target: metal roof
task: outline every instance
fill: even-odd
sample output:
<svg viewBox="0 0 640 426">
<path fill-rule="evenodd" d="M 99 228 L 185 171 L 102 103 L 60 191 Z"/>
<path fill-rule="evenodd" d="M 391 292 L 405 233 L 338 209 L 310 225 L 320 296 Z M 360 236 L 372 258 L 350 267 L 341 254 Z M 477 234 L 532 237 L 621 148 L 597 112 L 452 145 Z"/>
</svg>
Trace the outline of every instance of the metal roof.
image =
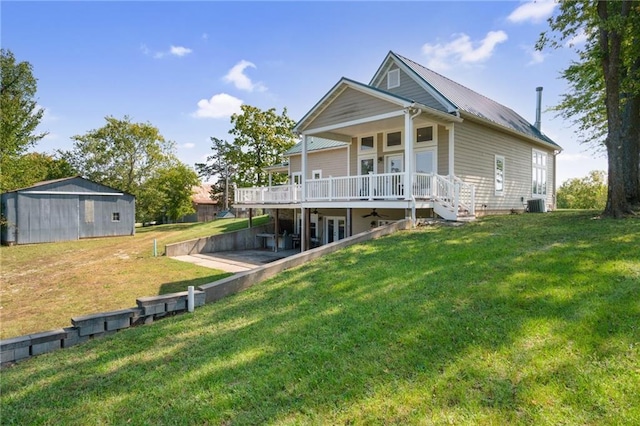
<svg viewBox="0 0 640 426">
<path fill-rule="evenodd" d="M 350 145 L 347 143 L 328 139 L 317 137 L 308 137 L 307 148 L 307 152 L 326 149 L 337 148 L 342 148 Z M 286 152 L 285 155 L 290 156 L 288 155 L 300 154 L 302 151 L 302 140 Z"/>
<path fill-rule="evenodd" d="M 37 182 L 27 187 L 19 188 L 9 191 L 4 192 L 6 193 L 21 192 L 48 185 L 62 182 L 75 180 L 77 179 L 91 183 L 114 191 L 124 193 L 122 194 L 133 195 L 126 192 L 85 178 L 79 175 L 74 176 L 55 179 Z"/>
<path fill-rule="evenodd" d="M 420 78 L 440 93 L 462 111 L 516 131 L 559 147 L 556 143 L 541 132 L 537 128 L 511 109 L 476 92 L 437 73 L 409 59 L 395 53 L 390 53 L 412 70 Z"/>
<path fill-rule="evenodd" d="M 192 187 L 192 191 L 193 193 L 191 198 L 194 203 L 199 204 L 204 204 L 213 205 L 217 204 L 217 201 L 212 199 L 211 196 L 212 184 L 200 184 L 202 185 Z"/>
</svg>

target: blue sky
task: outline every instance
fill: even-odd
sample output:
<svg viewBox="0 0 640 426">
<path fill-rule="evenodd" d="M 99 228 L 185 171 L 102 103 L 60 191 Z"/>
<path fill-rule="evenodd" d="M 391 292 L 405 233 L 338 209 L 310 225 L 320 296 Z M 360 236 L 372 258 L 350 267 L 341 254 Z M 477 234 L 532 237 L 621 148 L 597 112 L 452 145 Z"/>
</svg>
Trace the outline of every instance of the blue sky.
<svg viewBox="0 0 640 426">
<path fill-rule="evenodd" d="M 286 106 L 289 116 L 297 121 L 343 76 L 368 84 L 389 50 L 395 51 L 515 110 L 530 122 L 535 122 L 535 88 L 543 85 L 543 109 L 555 105 L 568 87 L 558 75 L 576 55 L 570 48 L 535 53 L 533 47 L 540 33 L 547 29 L 546 19 L 554 10 L 554 2 L 469 1 L 377 2 L 228 2 L 201 1 L 185 2 L 57 2 L 1 1 L 1 47 L 12 50 L 17 60 L 31 62 L 38 82 L 38 103 L 46 112 L 41 128 L 51 133 L 34 148 L 47 153 L 72 147 L 71 137 L 103 126 L 108 115 L 120 118 L 128 114 L 135 122 L 151 122 L 164 137 L 176 143 L 178 157 L 188 165 L 203 161 L 211 150 L 210 136 L 230 140 L 230 115 L 244 103 L 264 109 L 275 107 L 279 113 Z M 606 170 L 606 160 L 579 144 L 570 123 L 555 117 L 553 112 L 543 112 L 542 130 L 565 149 L 558 157 L 558 184 L 569 178 L 585 176 L 590 170 Z"/>
</svg>

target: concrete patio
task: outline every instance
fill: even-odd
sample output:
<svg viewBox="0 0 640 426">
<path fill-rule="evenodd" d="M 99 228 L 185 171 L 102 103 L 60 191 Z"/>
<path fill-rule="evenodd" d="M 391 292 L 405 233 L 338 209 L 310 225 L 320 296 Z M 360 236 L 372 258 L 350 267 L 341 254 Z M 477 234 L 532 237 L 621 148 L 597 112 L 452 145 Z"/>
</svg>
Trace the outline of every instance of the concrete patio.
<svg viewBox="0 0 640 426">
<path fill-rule="evenodd" d="M 251 270 L 272 262 L 278 260 L 300 253 L 299 249 L 274 251 L 265 249 L 258 249 L 256 250 L 245 250 L 195 254 L 191 255 L 183 255 L 172 257 L 174 259 L 191 263 L 208 268 L 221 270 L 227 272 L 236 273 Z"/>
</svg>

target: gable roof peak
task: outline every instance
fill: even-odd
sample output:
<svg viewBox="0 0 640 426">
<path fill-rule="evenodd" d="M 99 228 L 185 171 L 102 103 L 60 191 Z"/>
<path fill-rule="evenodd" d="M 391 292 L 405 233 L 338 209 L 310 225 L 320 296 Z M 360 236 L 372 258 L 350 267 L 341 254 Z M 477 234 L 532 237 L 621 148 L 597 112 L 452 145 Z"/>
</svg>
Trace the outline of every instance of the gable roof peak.
<svg viewBox="0 0 640 426">
<path fill-rule="evenodd" d="M 468 114 L 496 124 L 561 148 L 553 141 L 512 109 L 493 100 L 420 64 L 394 52 L 388 53 L 410 70 L 414 77 L 420 79 L 434 89 L 459 110 Z"/>
</svg>

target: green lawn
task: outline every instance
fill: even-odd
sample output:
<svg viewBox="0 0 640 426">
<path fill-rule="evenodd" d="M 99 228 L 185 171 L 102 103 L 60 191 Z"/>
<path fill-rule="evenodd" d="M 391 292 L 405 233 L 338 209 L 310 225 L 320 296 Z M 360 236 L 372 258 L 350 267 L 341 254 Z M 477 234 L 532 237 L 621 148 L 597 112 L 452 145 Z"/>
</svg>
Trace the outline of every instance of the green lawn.
<svg viewBox="0 0 640 426">
<path fill-rule="evenodd" d="M 165 225 L 137 229 L 135 236 L 96 239 L 7 247 L 0 247 L 1 272 L 0 303 L 0 337 L 4 338 L 69 326 L 71 317 L 132 307 L 138 297 L 185 291 L 190 284 L 196 286 L 223 278 L 231 274 L 179 261 L 162 256 L 166 244 L 247 228 L 247 219 L 221 219 L 212 222 Z M 255 224 L 267 223 L 269 216 L 263 216 L 255 219 Z M 156 240 L 158 257 L 153 256 L 154 239 Z"/>
<path fill-rule="evenodd" d="M 425 227 L 348 248 L 282 274 L 249 290 L 181 316 L 174 317 L 30 360 L 1 371 L 2 424 L 179 424 L 242 425 L 269 424 L 418 424 L 625 425 L 640 424 L 640 220 L 593 220 L 593 212 L 560 212 L 485 218 L 462 227 Z"/>
</svg>

